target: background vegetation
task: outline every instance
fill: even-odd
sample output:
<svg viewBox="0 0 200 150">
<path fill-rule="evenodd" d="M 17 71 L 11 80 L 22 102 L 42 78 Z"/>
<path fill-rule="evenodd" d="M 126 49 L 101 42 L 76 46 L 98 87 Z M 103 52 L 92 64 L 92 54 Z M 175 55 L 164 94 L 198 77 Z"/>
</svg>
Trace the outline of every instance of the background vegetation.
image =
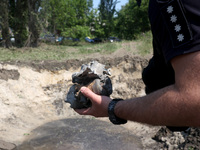
<svg viewBox="0 0 200 150">
<path fill-rule="evenodd" d="M 127 42 L 133 40 L 144 41 L 139 43 L 137 48 L 141 49 L 140 54 L 145 53 L 143 54 L 149 53 L 149 49 L 151 49 L 151 38 L 150 27 L 148 19 L 148 0 L 143 0 L 140 8 L 137 4 L 136 0 L 128 0 L 130 1 L 117 12 L 116 7 L 118 0 L 100 0 L 98 8 L 93 8 L 93 0 L 0 0 L 0 60 L 28 59 L 34 59 L 38 60 L 43 59 L 55 59 L 59 60 L 68 58 L 69 57 L 75 57 L 79 54 L 102 53 L 111 53 L 117 50 L 123 44 L 117 43 L 103 43 L 101 45 L 92 45 L 82 41 L 87 37 L 92 39 L 97 37 L 103 39 L 108 39 L 108 37 L 117 37 Z M 68 39 L 79 39 L 83 42 L 73 42 L 72 40 L 67 40 L 64 42 L 57 43 L 55 42 L 58 37 L 64 37 Z M 50 45 L 41 46 L 40 41 L 48 37 Z M 70 52 L 70 48 L 77 49 Z M 68 45 L 67 47 L 60 44 Z M 145 42 L 145 44 L 141 43 Z"/>
<path fill-rule="evenodd" d="M 111 43 L 94 44 L 86 43 L 80 43 L 82 44 L 76 46 L 56 45 L 44 44 L 46 43 L 40 44 L 41 45 L 36 48 L 28 47 L 19 48 L 13 47 L 9 49 L 4 48 L 0 46 L 0 61 L 30 61 L 34 60 L 38 61 L 43 60 L 50 60 L 63 61 L 69 59 L 83 58 L 93 54 L 102 55 L 109 55 L 111 56 L 114 52 L 120 50 L 122 47 L 125 54 L 127 52 L 130 54 L 142 56 L 145 56 L 149 54 L 152 54 L 152 47 L 151 40 L 152 38 L 150 32 L 141 35 L 137 40 L 131 41 L 126 41 Z"/>
</svg>

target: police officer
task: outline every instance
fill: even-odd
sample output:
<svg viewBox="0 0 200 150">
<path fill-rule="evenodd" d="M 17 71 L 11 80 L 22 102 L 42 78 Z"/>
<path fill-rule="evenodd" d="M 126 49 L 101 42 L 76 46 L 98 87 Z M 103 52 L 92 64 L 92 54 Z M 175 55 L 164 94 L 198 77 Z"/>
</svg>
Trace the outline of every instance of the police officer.
<svg viewBox="0 0 200 150">
<path fill-rule="evenodd" d="M 176 130 L 176 126 L 186 127 L 189 126 L 200 126 L 200 5 L 199 0 L 150 0 L 149 5 L 149 17 L 153 38 L 153 44 L 154 54 L 148 65 L 144 70 L 142 74 L 144 82 L 146 86 L 146 96 L 126 100 L 118 99 L 111 100 L 109 97 L 96 95 L 86 87 L 81 88 L 81 92 L 92 101 L 92 107 L 85 109 L 77 109 L 75 111 L 82 115 L 91 115 L 97 117 L 109 117 L 110 121 L 115 124 L 124 124 L 129 120 L 154 125 L 161 125 L 170 126 L 171 130 Z"/>
</svg>

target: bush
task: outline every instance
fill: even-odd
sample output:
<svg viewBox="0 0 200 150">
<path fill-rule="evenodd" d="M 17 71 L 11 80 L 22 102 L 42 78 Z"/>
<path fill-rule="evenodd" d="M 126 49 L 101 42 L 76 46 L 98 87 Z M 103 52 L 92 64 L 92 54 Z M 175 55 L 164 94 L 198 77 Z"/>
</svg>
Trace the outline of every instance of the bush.
<svg viewBox="0 0 200 150">
<path fill-rule="evenodd" d="M 65 28 L 65 29 L 61 34 L 62 36 L 67 37 L 76 38 L 83 39 L 88 36 L 90 36 L 90 32 L 88 31 L 90 31 L 88 26 L 82 26 L 76 25 L 76 26 L 69 28 Z"/>
</svg>

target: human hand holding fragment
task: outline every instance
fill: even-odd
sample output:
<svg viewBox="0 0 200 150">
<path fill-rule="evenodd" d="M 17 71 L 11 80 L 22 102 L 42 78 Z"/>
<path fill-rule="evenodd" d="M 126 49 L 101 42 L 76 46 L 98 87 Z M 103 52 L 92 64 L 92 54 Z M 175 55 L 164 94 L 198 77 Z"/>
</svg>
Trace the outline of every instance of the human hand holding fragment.
<svg viewBox="0 0 200 150">
<path fill-rule="evenodd" d="M 81 89 L 81 93 L 85 96 L 91 100 L 92 104 L 92 106 L 88 108 L 80 109 L 74 109 L 78 114 L 83 115 L 89 115 L 97 117 L 108 117 L 108 106 L 110 102 L 112 99 L 106 96 L 104 96 L 98 95 L 93 92 L 88 88 L 86 87 L 82 87 Z"/>
</svg>

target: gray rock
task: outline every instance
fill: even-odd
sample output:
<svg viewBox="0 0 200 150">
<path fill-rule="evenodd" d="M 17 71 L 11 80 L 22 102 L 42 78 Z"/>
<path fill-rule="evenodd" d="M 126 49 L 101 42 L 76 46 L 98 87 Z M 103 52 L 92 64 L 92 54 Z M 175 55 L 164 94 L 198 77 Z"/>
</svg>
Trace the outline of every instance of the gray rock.
<svg viewBox="0 0 200 150">
<path fill-rule="evenodd" d="M 91 106 L 91 101 L 87 98 L 80 92 L 80 88 L 83 86 L 85 86 L 92 90 L 95 93 L 99 95 L 101 95 L 110 96 L 112 93 L 112 84 L 110 78 L 107 76 L 111 76 L 110 69 L 106 69 L 104 65 L 96 61 L 93 61 L 85 65 L 84 63 L 81 67 L 81 68 L 80 72 L 77 72 L 72 75 L 72 82 L 74 83 L 70 88 L 67 95 L 65 102 L 69 103 L 72 105 L 69 107 L 77 109 L 86 108 L 87 108 Z"/>
</svg>

